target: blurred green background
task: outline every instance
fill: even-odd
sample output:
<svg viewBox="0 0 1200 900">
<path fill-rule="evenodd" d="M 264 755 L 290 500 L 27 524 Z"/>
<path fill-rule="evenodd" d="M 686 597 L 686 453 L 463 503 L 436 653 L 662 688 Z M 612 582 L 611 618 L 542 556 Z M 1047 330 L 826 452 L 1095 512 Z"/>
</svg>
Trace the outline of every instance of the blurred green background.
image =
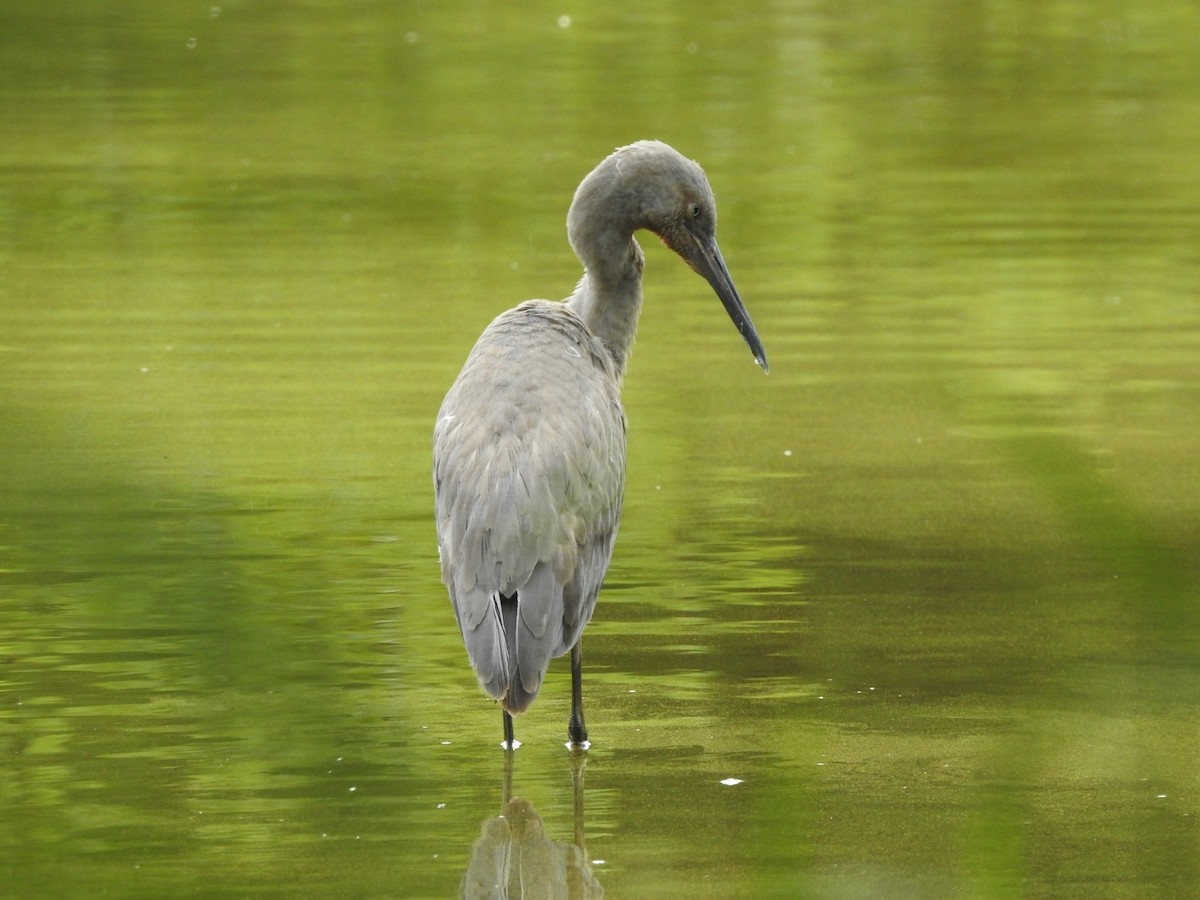
<svg viewBox="0 0 1200 900">
<path fill-rule="evenodd" d="M 527 297 L 565 297 L 580 275 L 563 227 L 574 186 L 614 146 L 653 136 L 702 162 L 718 196 L 721 247 L 772 360 L 764 379 L 706 285 L 649 237 L 645 305 L 624 395 L 630 422 L 628 484 L 616 555 L 585 645 L 591 751 L 581 774 L 563 751 L 569 691 L 562 663 L 519 728 L 510 786 L 611 897 L 1195 897 L 1200 843 L 1200 302 L 1200 9 L 1192 2 L 794 2 L 706 3 L 64 2 L 5 1 L 0 21 L 0 877 L 9 896 L 236 894 L 435 897 L 457 894 L 506 798 L 499 715 L 474 684 L 438 574 L 429 475 L 432 416 L 475 338 L 493 316 Z"/>
</svg>

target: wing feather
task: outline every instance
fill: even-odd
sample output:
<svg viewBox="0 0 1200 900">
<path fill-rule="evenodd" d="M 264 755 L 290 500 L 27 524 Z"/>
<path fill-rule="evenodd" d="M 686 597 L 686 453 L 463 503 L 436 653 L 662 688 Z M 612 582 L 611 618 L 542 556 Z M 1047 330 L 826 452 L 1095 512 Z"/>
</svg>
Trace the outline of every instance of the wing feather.
<svg viewBox="0 0 1200 900">
<path fill-rule="evenodd" d="M 624 416 L 610 356 L 573 313 L 561 304 L 533 300 L 500 316 L 481 336 L 442 405 L 434 431 L 434 484 L 441 569 L 473 665 L 487 693 L 496 697 L 500 682 L 507 682 L 505 706 L 523 709 L 536 695 L 550 659 L 570 650 L 590 616 L 610 559 L 620 511 L 624 474 Z"/>
</svg>

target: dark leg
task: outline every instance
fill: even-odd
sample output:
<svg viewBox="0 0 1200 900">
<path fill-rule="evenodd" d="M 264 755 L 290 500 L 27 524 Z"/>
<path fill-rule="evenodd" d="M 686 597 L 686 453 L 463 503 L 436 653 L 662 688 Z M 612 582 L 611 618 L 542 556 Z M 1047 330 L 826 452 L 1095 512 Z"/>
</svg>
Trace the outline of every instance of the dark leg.
<svg viewBox="0 0 1200 900">
<path fill-rule="evenodd" d="M 504 739 L 501 746 L 506 750 L 510 751 L 516 749 L 520 746 L 519 742 L 515 740 L 514 735 L 512 716 L 507 710 L 502 709 L 503 721 Z"/>
<path fill-rule="evenodd" d="M 582 697 L 582 670 L 581 639 L 579 639 L 571 650 L 572 686 L 572 709 L 568 726 L 569 746 L 573 749 L 586 749 L 588 745 L 587 732 L 584 720 Z"/>
</svg>

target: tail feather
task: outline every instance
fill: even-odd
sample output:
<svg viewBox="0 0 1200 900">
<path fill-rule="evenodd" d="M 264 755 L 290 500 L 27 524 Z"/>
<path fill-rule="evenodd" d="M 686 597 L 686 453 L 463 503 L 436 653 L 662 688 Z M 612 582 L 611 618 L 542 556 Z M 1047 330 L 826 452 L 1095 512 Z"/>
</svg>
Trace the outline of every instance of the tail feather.
<svg viewBox="0 0 1200 900">
<path fill-rule="evenodd" d="M 509 712 L 518 713 L 526 710 L 537 696 L 551 659 L 564 653 L 570 648 L 563 642 L 563 587 L 555 577 L 551 566 L 538 564 L 527 583 L 508 596 L 497 594 L 473 596 L 462 608 L 476 611 L 475 615 L 460 615 L 459 621 L 467 651 L 482 689 L 492 698 L 500 701 Z M 484 607 L 482 615 L 477 614 L 480 606 Z"/>
<path fill-rule="evenodd" d="M 551 659 L 562 654 L 566 648 L 562 647 L 563 623 L 563 586 L 557 582 L 552 566 L 539 563 L 528 581 L 518 592 L 514 625 L 515 639 L 510 648 L 516 662 L 504 707 L 511 712 L 520 712 L 528 708 L 538 694 Z"/>
<path fill-rule="evenodd" d="M 511 643 L 505 634 L 505 618 L 514 618 L 513 614 L 505 615 L 504 605 L 509 604 L 515 607 L 515 602 L 496 594 L 481 595 L 471 598 L 471 609 L 483 609 L 481 614 L 469 616 L 460 615 L 460 628 L 470 660 L 482 689 L 495 700 L 504 700 L 512 679 L 513 661 L 510 649 Z"/>
</svg>

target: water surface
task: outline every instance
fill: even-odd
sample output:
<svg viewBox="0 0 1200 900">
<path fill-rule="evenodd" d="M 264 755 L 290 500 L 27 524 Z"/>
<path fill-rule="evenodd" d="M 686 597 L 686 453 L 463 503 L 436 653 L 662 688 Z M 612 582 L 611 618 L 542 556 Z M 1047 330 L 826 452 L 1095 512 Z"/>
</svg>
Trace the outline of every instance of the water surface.
<svg viewBox="0 0 1200 900">
<path fill-rule="evenodd" d="M 0 22 L 0 632 L 0 872 L 16 894 L 454 896 L 515 833 L 578 895 L 723 897 L 1193 896 L 1198 842 L 1200 414 L 1198 268 L 1200 85 L 1195 9 L 1186 3 L 1009 3 L 979 4 L 671 3 L 448 8 L 414 4 L 123 4 L 106 9 L 8 2 Z M 704 283 L 647 237 L 646 306 L 626 385 L 630 467 L 617 554 L 584 648 L 592 748 L 583 764 L 563 749 L 570 686 L 562 663 L 517 731 L 524 744 L 506 773 L 498 713 L 474 685 L 437 572 L 428 463 L 433 413 L 476 336 L 494 315 L 528 296 L 565 297 L 579 276 L 562 224 L 574 185 L 610 148 L 646 136 L 666 140 L 704 164 L 719 198 L 721 246 L 772 360 L 764 379 Z"/>
</svg>

